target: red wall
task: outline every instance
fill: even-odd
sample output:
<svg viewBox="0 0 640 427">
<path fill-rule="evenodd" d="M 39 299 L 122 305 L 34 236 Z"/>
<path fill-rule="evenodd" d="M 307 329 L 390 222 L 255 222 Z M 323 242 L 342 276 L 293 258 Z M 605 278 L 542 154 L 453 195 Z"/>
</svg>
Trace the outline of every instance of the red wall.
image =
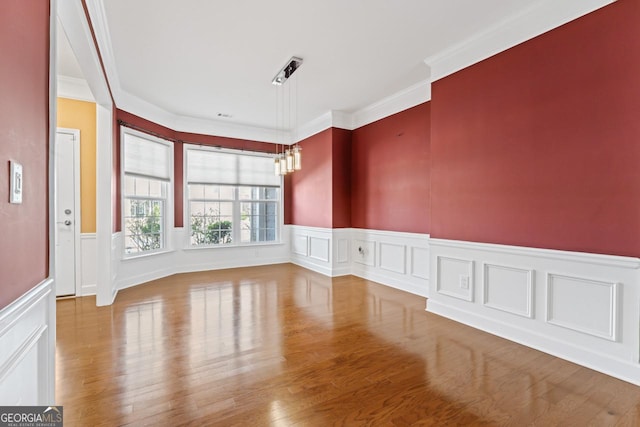
<svg viewBox="0 0 640 427">
<path fill-rule="evenodd" d="M 351 226 L 351 147 L 352 132 L 344 129 L 332 128 L 332 200 L 332 228 L 347 228 Z"/>
<path fill-rule="evenodd" d="M 290 174 L 285 177 L 285 224 L 332 228 L 333 220 L 333 201 L 332 197 L 333 167 L 333 136 L 332 127 L 300 142 L 302 149 L 302 170 Z"/>
<path fill-rule="evenodd" d="M 640 1 L 620 0 L 611 5 L 434 83 L 432 90 L 432 213 L 431 232 L 432 237 L 633 256 L 640 255 L 640 94 Z"/>
<path fill-rule="evenodd" d="M 41 0 L 0 1 L 0 50 L 2 57 L 0 64 L 0 258 L 0 310 L 48 277 L 48 157 L 49 103 L 48 85 L 49 67 L 49 2 Z M 23 204 L 9 204 L 9 160 L 17 161 L 23 165 Z"/>
<path fill-rule="evenodd" d="M 421 233 L 429 233 L 430 185 L 430 103 L 427 102 L 354 130 L 352 135 L 351 212 L 351 227 L 358 228 Z"/>
</svg>

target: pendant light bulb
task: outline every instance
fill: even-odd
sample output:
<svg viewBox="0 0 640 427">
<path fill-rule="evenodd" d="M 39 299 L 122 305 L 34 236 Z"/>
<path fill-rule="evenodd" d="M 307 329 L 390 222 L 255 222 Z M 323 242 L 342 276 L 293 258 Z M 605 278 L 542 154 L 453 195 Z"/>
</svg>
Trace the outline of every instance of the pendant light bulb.
<svg viewBox="0 0 640 427">
<path fill-rule="evenodd" d="M 279 158 L 280 170 L 280 174 L 282 175 L 286 175 L 287 173 L 287 164 L 286 159 L 284 155 L 283 155 Z"/>
<path fill-rule="evenodd" d="M 301 170 L 301 148 L 297 145 L 296 145 L 293 150 L 293 156 L 294 170 Z"/>
<path fill-rule="evenodd" d="M 281 175 L 280 164 L 280 159 L 276 157 L 274 160 L 274 174 L 277 176 Z"/>
<path fill-rule="evenodd" d="M 292 152 L 288 149 L 285 156 L 286 158 L 286 166 L 287 172 L 293 172 L 294 170 L 294 157 Z"/>
</svg>

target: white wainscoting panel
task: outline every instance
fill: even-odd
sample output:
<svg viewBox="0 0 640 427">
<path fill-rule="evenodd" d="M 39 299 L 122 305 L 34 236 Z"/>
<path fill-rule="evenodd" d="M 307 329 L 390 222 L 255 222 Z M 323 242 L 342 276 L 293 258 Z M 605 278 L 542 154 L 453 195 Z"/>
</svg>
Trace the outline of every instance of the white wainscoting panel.
<svg viewBox="0 0 640 427">
<path fill-rule="evenodd" d="M 291 246 L 296 250 L 292 250 L 290 256 L 290 262 L 320 273 L 329 276 L 334 276 L 334 265 L 332 257 L 331 249 L 335 244 L 332 230 L 324 228 L 290 225 L 285 227 L 287 228 L 291 239 Z M 304 251 L 299 248 L 302 241 L 307 242 L 307 247 Z"/>
<path fill-rule="evenodd" d="M 373 267 L 375 266 L 376 253 L 375 248 L 375 242 L 373 241 L 356 239 L 354 240 L 353 249 L 354 250 L 353 257 L 354 262 L 360 264 Z"/>
<path fill-rule="evenodd" d="M 349 263 L 349 238 L 343 238 L 338 240 L 337 239 L 337 244 L 336 259 L 338 263 Z"/>
<path fill-rule="evenodd" d="M 55 375 L 54 369 L 55 345 L 55 292 L 53 288 L 53 281 L 49 278 L 0 311 L 0 405 L 54 405 Z"/>
<path fill-rule="evenodd" d="M 437 267 L 431 270 L 431 297 L 427 302 L 427 310 L 627 381 L 640 385 L 640 259 L 636 258 L 435 239 L 430 239 L 430 253 L 431 265 Z M 470 267 L 472 276 L 482 277 L 482 291 L 472 301 L 460 297 L 460 275 L 466 274 Z"/>
<path fill-rule="evenodd" d="M 425 297 L 429 297 L 429 235 L 425 234 L 362 229 L 351 229 L 352 237 L 351 243 L 352 267 L 352 274 L 370 280 L 408 292 Z M 362 247 L 362 252 L 358 250 Z"/>
<path fill-rule="evenodd" d="M 81 275 L 80 292 L 79 296 L 95 295 L 97 290 L 97 250 L 96 233 L 81 233 Z"/>
<path fill-rule="evenodd" d="M 547 309 L 546 322 L 613 341 L 617 340 L 617 321 L 619 309 L 617 294 L 618 284 L 548 273 L 547 278 Z"/>
<path fill-rule="evenodd" d="M 330 255 L 331 238 L 323 237 L 310 236 L 309 241 L 309 257 L 318 260 L 329 263 Z"/>
<path fill-rule="evenodd" d="M 406 245 L 393 244 L 380 242 L 379 263 L 381 269 L 400 274 L 406 274 Z"/>
<path fill-rule="evenodd" d="M 441 294 L 469 301 L 473 301 L 474 293 L 473 279 L 474 275 L 474 262 L 470 260 L 441 256 L 436 257 L 437 292 Z"/>
<path fill-rule="evenodd" d="M 309 239 L 307 235 L 296 234 L 293 237 L 292 245 L 293 253 L 297 255 L 300 255 L 305 257 L 309 255 L 308 250 L 308 241 Z"/>
<path fill-rule="evenodd" d="M 171 229 L 171 240 L 174 246 L 169 248 L 165 252 L 130 258 L 125 258 L 118 260 L 118 272 L 117 289 L 122 289 L 174 274 L 201 271 L 285 263 L 290 261 L 291 253 L 290 237 L 288 228 L 283 229 L 281 235 L 282 243 L 273 244 L 204 248 L 193 248 L 188 246 L 189 239 L 185 228 L 180 227 Z"/>
<path fill-rule="evenodd" d="M 293 225 L 289 226 L 292 245 L 290 262 L 332 277 L 351 274 L 408 292 L 423 296 L 428 296 L 429 288 L 429 236 L 425 234 L 408 233 L 359 229 L 333 229 Z M 307 242 L 307 249 L 302 251 L 302 242 Z"/>
<path fill-rule="evenodd" d="M 339 276 L 351 274 L 351 260 L 350 256 L 351 238 L 351 229 L 341 228 L 343 229 L 333 229 L 331 234 L 333 241 L 333 255 L 331 268 L 332 270 L 332 276 Z"/>
<path fill-rule="evenodd" d="M 420 279 L 429 280 L 429 251 L 427 248 L 417 247 L 411 247 L 411 274 L 412 276 Z"/>
<path fill-rule="evenodd" d="M 483 304 L 487 307 L 493 308 L 529 318 L 533 317 L 533 270 L 484 263 L 483 286 Z"/>
</svg>

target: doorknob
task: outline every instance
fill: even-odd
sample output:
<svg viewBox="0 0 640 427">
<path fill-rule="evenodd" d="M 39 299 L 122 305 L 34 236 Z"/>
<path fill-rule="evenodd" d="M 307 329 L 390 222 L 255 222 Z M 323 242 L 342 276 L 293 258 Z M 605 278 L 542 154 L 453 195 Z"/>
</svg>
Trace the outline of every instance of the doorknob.
<svg viewBox="0 0 640 427">
<path fill-rule="evenodd" d="M 65 220 L 64 223 L 64 225 L 69 226 L 71 225 L 71 221 L 69 220 Z"/>
</svg>

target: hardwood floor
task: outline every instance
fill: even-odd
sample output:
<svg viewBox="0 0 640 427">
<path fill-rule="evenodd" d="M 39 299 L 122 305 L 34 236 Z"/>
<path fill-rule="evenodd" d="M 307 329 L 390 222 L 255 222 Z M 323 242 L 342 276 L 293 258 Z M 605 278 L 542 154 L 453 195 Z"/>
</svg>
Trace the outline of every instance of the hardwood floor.
<svg viewBox="0 0 640 427">
<path fill-rule="evenodd" d="M 96 307 L 93 297 L 57 301 L 56 403 L 64 406 L 65 426 L 168 425 L 276 426 L 379 425 L 519 425 L 560 426 L 640 425 L 640 388 L 426 312 L 425 299 L 351 276 L 331 279 L 289 264 L 178 275 L 121 291 L 112 307 Z"/>
</svg>

